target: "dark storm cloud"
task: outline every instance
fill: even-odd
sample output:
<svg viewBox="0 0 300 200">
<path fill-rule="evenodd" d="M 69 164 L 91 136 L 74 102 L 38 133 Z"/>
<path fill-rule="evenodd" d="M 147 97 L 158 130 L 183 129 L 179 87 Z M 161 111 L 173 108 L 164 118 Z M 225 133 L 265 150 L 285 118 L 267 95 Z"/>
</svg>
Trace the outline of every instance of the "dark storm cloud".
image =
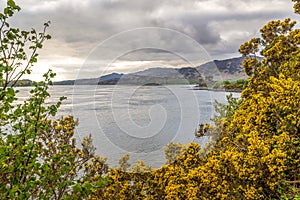
<svg viewBox="0 0 300 200">
<path fill-rule="evenodd" d="M 41 59 L 53 64 L 67 62 L 71 64 L 73 57 L 75 63 L 88 57 L 92 49 L 97 48 L 100 43 L 115 35 L 128 30 L 144 27 L 160 27 L 175 30 L 183 34 L 184 40 L 188 40 L 187 36 L 196 41 L 205 49 L 212 58 L 221 58 L 232 55 L 238 55 L 237 50 L 240 44 L 257 35 L 258 31 L 263 24 L 270 20 L 291 16 L 293 11 L 291 1 L 283 0 L 269 0 L 265 1 L 255 0 L 184 0 L 113 0 L 30 0 L 15 0 L 22 8 L 13 23 L 17 26 L 24 28 L 39 27 L 46 21 L 51 20 L 49 32 L 54 38 L 46 44 L 41 54 Z M 168 49 L 177 52 L 196 54 L 190 47 L 194 45 L 182 45 L 178 40 L 178 35 L 156 33 L 150 37 L 137 35 L 133 38 L 123 38 L 123 40 L 112 42 L 100 51 L 102 59 L 105 55 L 108 59 L 118 56 L 128 60 L 151 59 L 155 60 L 173 58 L 169 56 Z M 134 51 L 126 56 L 118 55 L 120 45 L 128 45 L 127 51 Z M 158 46 L 163 49 L 149 50 L 153 46 Z M 147 50 L 136 50 L 142 46 Z M 94 55 L 93 60 L 98 58 Z"/>
</svg>

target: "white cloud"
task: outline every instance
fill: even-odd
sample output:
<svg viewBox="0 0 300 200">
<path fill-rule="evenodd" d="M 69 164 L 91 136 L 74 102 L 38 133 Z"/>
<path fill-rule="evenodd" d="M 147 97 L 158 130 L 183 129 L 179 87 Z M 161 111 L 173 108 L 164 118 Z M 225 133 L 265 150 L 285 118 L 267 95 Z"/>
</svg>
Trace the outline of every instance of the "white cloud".
<svg viewBox="0 0 300 200">
<path fill-rule="evenodd" d="M 294 18 L 292 5 L 292 1 L 282 0 L 237 0 L 233 1 L 229 0 L 152 0 L 150 1 L 144 0 L 133 1 L 127 0 L 17 0 L 15 1 L 22 7 L 21 11 L 12 22 L 16 26 L 28 29 L 32 27 L 41 28 L 44 22 L 49 20 L 52 22 L 48 32 L 54 37 L 45 44 L 44 48 L 40 53 L 40 61 L 56 67 L 62 73 L 69 71 L 64 69 L 73 64 L 79 66 L 88 57 L 90 53 L 97 45 L 111 36 L 130 29 L 145 27 L 156 27 L 169 28 L 183 33 L 194 39 L 202 45 L 211 57 L 216 59 L 223 58 L 230 56 L 238 55 L 237 51 L 240 44 L 257 35 L 259 30 L 263 24 L 272 19 L 282 19 L 290 16 Z M 157 35 L 152 35 L 152 41 L 135 41 L 145 44 L 150 44 L 155 41 L 157 43 L 172 46 L 173 49 L 181 49 L 182 52 L 187 52 L 194 53 L 189 48 L 185 49 L 181 44 L 171 38 Z M 141 55 L 127 56 L 127 60 L 139 62 L 139 58 L 147 58 L 147 61 L 166 60 L 169 58 L 167 54 L 159 51 L 146 53 L 141 51 Z M 102 52 L 108 59 L 115 54 L 116 48 L 120 48 L 117 44 L 112 44 L 108 49 Z M 120 41 L 120 45 L 133 45 L 128 41 Z M 71 74 L 65 74 L 65 77 L 71 77 Z M 104 59 L 104 55 L 98 58 Z"/>
</svg>

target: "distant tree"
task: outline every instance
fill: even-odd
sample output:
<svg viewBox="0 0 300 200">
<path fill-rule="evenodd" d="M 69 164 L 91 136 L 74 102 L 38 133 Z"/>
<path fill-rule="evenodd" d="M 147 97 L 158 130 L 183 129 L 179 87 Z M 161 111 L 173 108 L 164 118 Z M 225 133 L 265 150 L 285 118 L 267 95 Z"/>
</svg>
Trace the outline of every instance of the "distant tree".
<svg viewBox="0 0 300 200">
<path fill-rule="evenodd" d="M 224 85 L 228 85 L 232 83 L 228 80 L 227 80 L 223 81 L 223 83 Z"/>
<path fill-rule="evenodd" d="M 207 87 L 207 84 L 204 78 L 200 77 L 198 80 L 198 83 L 199 87 Z"/>
<path fill-rule="evenodd" d="M 212 83 L 213 81 L 213 75 L 207 75 L 209 76 L 205 76 L 205 81 L 208 83 Z"/>
</svg>

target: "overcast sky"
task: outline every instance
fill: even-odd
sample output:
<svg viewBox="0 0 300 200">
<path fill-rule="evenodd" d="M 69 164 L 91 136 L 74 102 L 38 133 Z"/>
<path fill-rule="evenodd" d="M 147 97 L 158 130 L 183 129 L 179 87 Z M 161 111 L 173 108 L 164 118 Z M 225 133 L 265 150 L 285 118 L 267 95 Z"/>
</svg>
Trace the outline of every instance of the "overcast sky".
<svg viewBox="0 0 300 200">
<path fill-rule="evenodd" d="M 292 2 L 288 0 L 161 0 L 15 0 L 22 9 L 13 19 L 12 23 L 16 26 L 26 29 L 33 27 L 40 30 L 44 22 L 51 21 L 51 25 L 48 31 L 53 38 L 45 43 L 44 48 L 40 53 L 39 63 L 35 70 L 40 73 L 50 67 L 59 74 L 56 79 L 72 79 L 78 77 L 98 77 L 103 74 L 111 72 L 131 72 L 140 70 L 150 67 L 166 67 L 193 66 L 214 59 L 221 59 L 239 56 L 238 49 L 241 44 L 253 37 L 257 37 L 260 28 L 269 21 L 273 19 L 283 19 L 287 17 L 297 18 L 293 13 Z"/>
</svg>

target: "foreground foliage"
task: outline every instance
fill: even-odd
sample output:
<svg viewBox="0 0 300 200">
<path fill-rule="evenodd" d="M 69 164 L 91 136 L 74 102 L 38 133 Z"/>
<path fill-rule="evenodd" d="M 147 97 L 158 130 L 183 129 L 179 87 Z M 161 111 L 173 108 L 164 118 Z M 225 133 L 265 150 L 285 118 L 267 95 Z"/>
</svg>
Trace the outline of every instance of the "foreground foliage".
<svg viewBox="0 0 300 200">
<path fill-rule="evenodd" d="M 18 91 L 13 88 L 23 75 L 31 73 L 31 68 L 37 61 L 37 51 L 42 47 L 45 40 L 52 38 L 45 33 L 50 22 L 44 24 L 44 30 L 39 33 L 33 29 L 29 31 L 22 31 L 17 28 L 9 27 L 8 19 L 21 9 L 12 0 L 8 0 L 7 5 L 2 13 L 0 13 L 0 68 L 0 199 L 81 199 L 86 197 L 94 190 L 104 185 L 107 181 L 101 176 L 107 172 L 107 166 L 104 159 L 94 154 L 95 150 L 91 137 L 85 137 L 81 143 L 81 148 L 79 148 L 74 137 L 74 129 L 77 123 L 71 116 L 64 117 L 60 119 L 55 119 L 56 113 L 65 97 L 61 97 L 55 105 L 47 105 L 45 102 L 50 95 L 47 88 L 52 84 L 51 79 L 56 75 L 50 71 L 44 75 L 45 80 L 37 83 L 33 83 L 33 88 L 30 92 L 28 99 L 22 103 L 17 102 L 17 96 Z"/>
</svg>

